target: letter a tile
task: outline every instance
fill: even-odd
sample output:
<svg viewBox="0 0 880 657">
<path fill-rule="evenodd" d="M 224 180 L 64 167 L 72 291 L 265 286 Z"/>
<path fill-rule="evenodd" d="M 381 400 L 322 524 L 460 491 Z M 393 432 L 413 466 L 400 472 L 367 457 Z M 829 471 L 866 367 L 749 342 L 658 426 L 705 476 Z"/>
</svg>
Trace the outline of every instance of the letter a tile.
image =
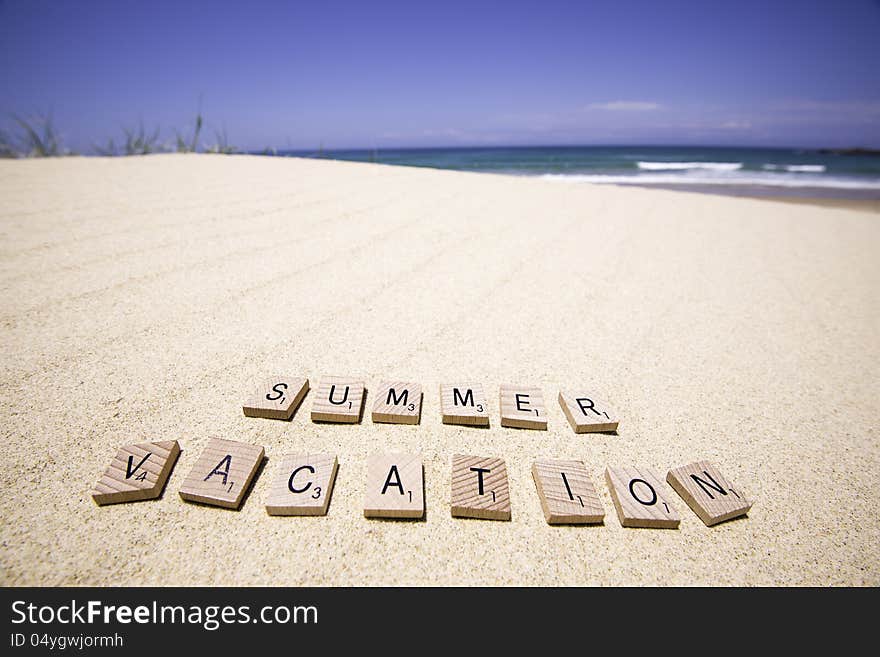
<svg viewBox="0 0 880 657">
<path fill-rule="evenodd" d="M 575 433 L 613 432 L 618 429 L 618 419 L 616 414 L 606 403 L 590 392 L 580 391 L 573 392 L 569 391 L 560 391 L 558 400 L 566 417 Z"/>
<path fill-rule="evenodd" d="M 185 500 L 232 509 L 239 508 L 264 455 L 264 447 L 240 442 L 220 439 L 212 439 L 200 456 L 179 491 L 180 497 Z"/>
<path fill-rule="evenodd" d="M 477 426 L 489 426 L 489 417 L 485 394 L 481 384 L 442 384 L 441 389 L 441 399 L 442 421 L 446 424 L 455 424 Z"/>
<path fill-rule="evenodd" d="M 505 461 L 499 458 L 454 455 L 452 462 L 451 511 L 453 517 L 462 517 L 498 520 L 511 520 L 511 511 L 507 472 Z"/>
<path fill-rule="evenodd" d="M 500 386 L 501 426 L 506 427 L 547 430 L 547 414 L 543 394 L 540 388 L 529 386 L 505 385 Z"/>
<path fill-rule="evenodd" d="M 180 447 L 176 440 L 128 445 L 119 449 L 113 460 L 95 486 L 91 494 L 96 504 L 101 505 L 138 501 L 157 498 L 161 495 L 168 477 L 180 453 Z"/>
<path fill-rule="evenodd" d="M 422 390 L 420 384 L 388 381 L 383 381 L 378 385 L 375 395 L 375 400 L 372 412 L 372 422 L 379 423 L 419 424 L 422 400 Z"/>
<path fill-rule="evenodd" d="M 289 420 L 298 408 L 309 388 L 308 378 L 302 377 L 293 377 L 277 376 L 266 380 L 256 393 L 243 406 L 244 415 L 251 417 L 259 417 L 283 420 Z"/>
<path fill-rule="evenodd" d="M 605 513 L 603 506 L 587 469 L 582 462 L 574 460 L 560 460 L 540 459 L 533 464 L 532 472 L 547 524 L 595 524 L 603 522 Z"/>
<path fill-rule="evenodd" d="M 359 381 L 349 377 L 324 377 L 320 381 L 316 390 L 311 415 L 312 422 L 356 423 L 360 421 L 365 389 L 363 381 Z"/>
<path fill-rule="evenodd" d="M 627 527 L 658 528 L 678 528 L 681 518 L 667 497 L 665 488 L 661 481 L 653 472 L 632 467 L 626 468 L 615 468 L 607 467 L 606 472 L 606 479 L 622 526 Z"/>
<path fill-rule="evenodd" d="M 272 482 L 266 502 L 266 510 L 269 515 L 293 516 L 298 515 L 326 515 L 338 467 L 337 458 L 331 454 L 289 454 L 284 456 L 275 480 Z"/>
<path fill-rule="evenodd" d="M 423 517 L 425 512 L 423 466 L 420 456 L 409 454 L 372 455 L 368 460 L 364 517 L 401 518 L 418 519 Z"/>
<path fill-rule="evenodd" d="M 711 526 L 747 514 L 752 505 L 739 490 L 734 489 L 714 465 L 707 461 L 700 461 L 669 470 L 667 477 L 667 481 L 706 525 Z"/>
</svg>

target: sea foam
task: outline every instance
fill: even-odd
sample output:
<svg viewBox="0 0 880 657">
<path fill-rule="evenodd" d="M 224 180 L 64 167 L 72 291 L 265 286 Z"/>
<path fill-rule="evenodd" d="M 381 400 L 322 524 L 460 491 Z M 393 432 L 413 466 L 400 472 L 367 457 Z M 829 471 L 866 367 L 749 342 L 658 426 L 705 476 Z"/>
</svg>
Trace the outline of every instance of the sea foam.
<svg viewBox="0 0 880 657">
<path fill-rule="evenodd" d="M 811 177 L 795 173 L 746 171 L 722 174 L 703 171 L 690 172 L 617 175 L 589 174 L 542 174 L 541 179 L 563 182 L 578 182 L 632 185 L 706 185 L 729 186 L 760 186 L 794 188 L 811 188 L 869 190 L 880 190 L 880 179 L 859 179 L 854 177 L 832 176 Z"/>
<path fill-rule="evenodd" d="M 700 170 L 723 171 L 735 171 L 741 169 L 743 165 L 741 162 L 669 162 L 637 161 L 638 169 L 652 171 L 677 170 Z"/>
<path fill-rule="evenodd" d="M 826 170 L 826 166 L 822 165 L 816 165 L 812 164 L 806 165 L 791 165 L 769 164 L 765 164 L 762 168 L 769 171 L 783 170 L 788 172 L 797 173 L 824 173 Z"/>
</svg>

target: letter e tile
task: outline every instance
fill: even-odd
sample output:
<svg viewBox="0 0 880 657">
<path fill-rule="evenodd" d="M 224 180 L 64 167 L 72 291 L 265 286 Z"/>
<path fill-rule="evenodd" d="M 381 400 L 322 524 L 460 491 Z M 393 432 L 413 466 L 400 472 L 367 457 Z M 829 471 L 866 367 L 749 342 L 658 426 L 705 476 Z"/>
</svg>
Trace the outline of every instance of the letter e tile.
<svg viewBox="0 0 880 657">
<path fill-rule="evenodd" d="M 547 430 L 547 414 L 542 389 L 531 386 L 521 386 L 505 384 L 500 387 L 500 398 L 501 426 L 508 427 L 542 430 Z"/>
</svg>

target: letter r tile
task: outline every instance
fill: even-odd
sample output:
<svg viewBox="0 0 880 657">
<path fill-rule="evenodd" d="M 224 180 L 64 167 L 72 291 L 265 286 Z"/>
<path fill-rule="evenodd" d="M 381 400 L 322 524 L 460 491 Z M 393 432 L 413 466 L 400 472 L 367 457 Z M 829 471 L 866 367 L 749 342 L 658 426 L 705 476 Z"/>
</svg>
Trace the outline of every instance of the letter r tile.
<svg viewBox="0 0 880 657">
<path fill-rule="evenodd" d="M 350 377 L 323 377 L 316 388 L 311 415 L 312 422 L 356 423 L 360 421 L 365 391 L 364 382 Z"/>
<path fill-rule="evenodd" d="M 560 391 L 558 398 L 559 403 L 574 432 L 579 433 L 609 432 L 616 431 L 618 427 L 618 416 L 607 403 L 591 392 L 579 390 L 577 391 Z"/>
<path fill-rule="evenodd" d="M 231 509 L 238 509 L 262 461 L 264 454 L 264 447 L 240 442 L 215 438 L 210 441 L 196 462 L 179 491 L 180 497 L 186 501 L 195 502 Z"/>
<path fill-rule="evenodd" d="M 266 510 L 269 515 L 293 516 L 298 515 L 326 515 L 338 467 L 336 456 L 329 454 L 287 454 L 283 458 L 275 479 L 272 483 L 266 501 Z"/>
</svg>

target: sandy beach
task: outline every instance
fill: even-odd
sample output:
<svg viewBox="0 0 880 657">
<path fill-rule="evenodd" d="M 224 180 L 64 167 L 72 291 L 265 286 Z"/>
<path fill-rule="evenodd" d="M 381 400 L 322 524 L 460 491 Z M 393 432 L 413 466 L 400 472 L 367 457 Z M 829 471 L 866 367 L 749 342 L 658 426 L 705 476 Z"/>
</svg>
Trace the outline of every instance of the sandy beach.
<svg viewBox="0 0 880 657">
<path fill-rule="evenodd" d="M 0 161 L 3 440 L 1 585 L 879 585 L 880 375 L 880 221 L 873 211 L 678 192 L 332 161 L 221 155 L 160 155 L 140 157 Z M 708 458 L 755 503 L 748 517 L 709 528 L 670 490 L 683 520 L 678 530 L 622 529 L 603 478 L 605 466 L 643 466 L 664 476 L 669 467 Z M 356 426 L 311 423 L 311 393 L 290 422 L 244 417 L 241 405 L 268 374 L 306 375 L 314 386 L 322 375 L 354 375 L 367 382 L 366 414 Z M 212 436 L 263 445 L 268 460 L 239 512 L 184 503 L 177 491 Z M 159 500 L 97 507 L 89 493 L 120 445 L 178 439 L 183 451 Z M 530 472 L 535 458 L 582 459 L 591 471 L 607 516 L 600 527 L 547 526 Z M 425 521 L 367 520 L 363 518 L 365 460 L 380 452 L 419 452 L 425 467 Z M 284 453 L 325 451 L 339 457 L 335 490 L 326 517 L 267 516 L 264 501 Z M 457 453 L 503 457 L 510 475 L 511 522 L 452 519 L 449 508 L 451 459 Z M 559 389 L 582 385 L 601 392 L 621 416 L 618 434 L 574 434 L 555 400 Z M 421 424 L 414 426 L 371 423 L 372 389 L 382 379 L 419 381 L 425 390 Z M 500 427 L 498 385 L 509 382 L 541 386 L 550 409 L 547 432 Z M 480 381 L 487 392 L 492 426 L 485 430 L 441 424 L 439 384 Z"/>
</svg>

